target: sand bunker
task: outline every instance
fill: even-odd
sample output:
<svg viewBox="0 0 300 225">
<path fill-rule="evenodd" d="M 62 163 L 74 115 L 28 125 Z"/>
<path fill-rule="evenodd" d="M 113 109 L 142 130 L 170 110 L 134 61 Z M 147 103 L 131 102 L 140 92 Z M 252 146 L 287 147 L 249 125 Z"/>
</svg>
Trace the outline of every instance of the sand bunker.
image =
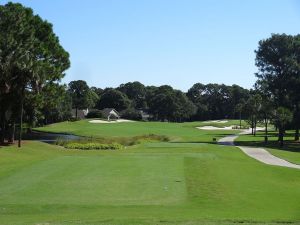
<svg viewBox="0 0 300 225">
<path fill-rule="evenodd" d="M 104 124 L 102 123 L 107 124 L 115 123 L 130 122 L 136 122 L 132 120 L 121 119 L 117 119 L 119 120 L 113 120 L 109 121 L 105 120 L 91 120 L 88 122 L 93 123 L 100 123 Z"/>
<path fill-rule="evenodd" d="M 208 126 L 203 126 L 201 127 L 196 127 L 197 129 L 206 130 L 232 130 L 233 128 L 233 126 L 223 127 Z"/>
<path fill-rule="evenodd" d="M 231 125 L 233 126 L 222 127 L 208 126 L 196 127 L 197 129 L 206 130 L 231 130 L 235 128 L 233 127 L 238 127 L 236 124 L 235 126 Z M 256 127 L 256 131 L 262 131 L 266 129 L 263 127 Z M 250 132 L 251 134 L 251 128 L 247 128 L 249 129 L 241 129 L 241 131 Z"/>
<path fill-rule="evenodd" d="M 229 121 L 227 120 L 211 120 L 207 121 L 202 122 L 204 123 L 226 123 Z"/>
</svg>

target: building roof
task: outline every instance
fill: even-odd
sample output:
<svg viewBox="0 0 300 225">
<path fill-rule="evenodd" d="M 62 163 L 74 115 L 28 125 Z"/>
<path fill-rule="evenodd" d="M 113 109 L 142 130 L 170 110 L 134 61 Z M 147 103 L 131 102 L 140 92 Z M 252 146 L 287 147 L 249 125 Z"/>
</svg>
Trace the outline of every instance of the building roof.
<svg viewBox="0 0 300 225">
<path fill-rule="evenodd" d="M 104 117 L 108 117 L 109 115 L 114 114 L 118 116 L 119 118 L 119 114 L 118 111 L 117 111 L 113 108 L 105 108 L 101 110 L 102 113 Z"/>
</svg>

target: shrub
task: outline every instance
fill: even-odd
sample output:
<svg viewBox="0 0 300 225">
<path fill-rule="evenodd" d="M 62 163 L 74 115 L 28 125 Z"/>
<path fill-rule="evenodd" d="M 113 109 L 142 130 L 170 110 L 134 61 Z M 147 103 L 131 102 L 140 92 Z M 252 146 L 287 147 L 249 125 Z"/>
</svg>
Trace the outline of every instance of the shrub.
<svg viewBox="0 0 300 225">
<path fill-rule="evenodd" d="M 139 144 L 144 141 L 156 141 L 167 142 L 171 140 L 166 136 L 164 135 L 148 134 L 146 135 L 142 135 L 129 138 L 124 139 L 121 143 L 125 145 L 129 146 L 137 144 Z"/>
<path fill-rule="evenodd" d="M 139 144 L 145 141 L 154 141 L 167 142 L 171 140 L 166 136 L 162 135 L 150 134 L 146 134 L 148 135 L 143 135 L 131 137 L 96 137 L 98 138 L 92 137 L 83 137 L 77 140 L 69 140 L 62 138 L 58 138 L 54 144 L 62 146 L 68 149 L 81 149 L 85 150 L 112 149 L 122 149 L 124 145 L 125 146 L 130 146 L 134 145 Z"/>
<path fill-rule="evenodd" d="M 123 146 L 117 143 L 108 144 L 92 143 L 82 143 L 70 142 L 65 144 L 64 147 L 68 149 L 72 149 L 89 150 L 114 150 L 121 149 Z"/>
</svg>

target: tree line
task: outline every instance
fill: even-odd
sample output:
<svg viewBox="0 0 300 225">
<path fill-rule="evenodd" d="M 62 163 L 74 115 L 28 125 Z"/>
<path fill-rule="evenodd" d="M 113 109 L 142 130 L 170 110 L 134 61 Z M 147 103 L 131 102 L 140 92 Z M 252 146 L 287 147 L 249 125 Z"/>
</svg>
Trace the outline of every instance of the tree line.
<svg viewBox="0 0 300 225">
<path fill-rule="evenodd" d="M 89 87 L 86 82 L 82 80 L 69 82 L 68 91 L 71 95 L 71 99 L 73 99 L 73 107 L 76 109 L 92 108 L 98 110 L 106 108 L 113 108 L 120 112 L 124 118 L 133 119 L 141 119 L 139 111 L 147 112 L 152 115 L 151 119 L 157 121 L 162 121 L 179 122 L 197 120 L 220 119 L 226 118 L 231 119 L 240 118 L 240 115 L 235 106 L 247 101 L 251 92 L 237 85 L 228 86 L 223 84 L 209 84 L 205 85 L 200 83 L 193 85 L 186 93 L 175 89 L 168 85 L 163 85 L 158 87 L 154 86 L 146 86 L 137 81 L 123 84 L 116 88 L 107 88 L 103 89 L 95 87 Z"/>
</svg>

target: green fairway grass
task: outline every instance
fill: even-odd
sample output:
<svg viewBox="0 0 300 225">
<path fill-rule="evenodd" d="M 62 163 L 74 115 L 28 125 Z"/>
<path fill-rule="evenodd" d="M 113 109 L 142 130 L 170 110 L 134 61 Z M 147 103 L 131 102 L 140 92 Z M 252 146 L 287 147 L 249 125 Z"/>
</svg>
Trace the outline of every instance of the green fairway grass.
<svg viewBox="0 0 300 225">
<path fill-rule="evenodd" d="M 300 170 L 265 165 L 247 156 L 237 148 L 210 143 L 213 137 L 219 137 L 238 131 L 204 131 L 196 129 L 201 123 L 138 123 L 111 124 L 104 126 L 97 124 L 89 124 L 85 121 L 75 122 L 76 130 L 71 133 L 80 134 L 106 135 L 113 134 L 119 136 L 141 135 L 148 132 L 172 136 L 173 142 L 146 142 L 119 150 L 67 150 L 62 147 L 34 141 L 26 141 L 21 149 L 11 146 L 0 148 L 0 224 L 46 224 L 50 225 L 83 224 L 101 224 L 116 225 L 142 224 L 146 225 L 155 224 L 209 224 L 207 225 L 240 223 L 247 224 L 297 224 L 300 220 Z M 58 132 L 68 132 L 67 128 L 63 129 L 63 124 L 56 124 L 49 127 Z M 91 126 L 95 129 L 88 130 Z M 79 130 L 81 123 L 83 128 Z"/>
<path fill-rule="evenodd" d="M 181 123 L 177 123 L 145 122 L 138 122 L 116 123 L 106 124 L 96 123 L 89 123 L 89 120 L 80 120 L 82 121 L 70 122 L 66 122 L 58 123 L 38 128 L 35 130 L 47 132 L 64 133 L 73 134 L 81 136 L 94 137 L 129 137 L 142 135 L 147 134 L 151 134 L 164 135 L 168 136 L 175 141 L 195 142 L 196 141 L 205 141 L 212 142 L 212 135 L 218 139 L 229 134 L 236 133 L 240 132 L 237 130 L 232 130 L 206 131 L 195 129 L 195 127 L 206 126 L 215 126 L 222 127 L 226 126 L 235 125 L 239 123 L 237 120 L 229 121 L 226 123 L 205 123 L 201 122 Z"/>
</svg>

